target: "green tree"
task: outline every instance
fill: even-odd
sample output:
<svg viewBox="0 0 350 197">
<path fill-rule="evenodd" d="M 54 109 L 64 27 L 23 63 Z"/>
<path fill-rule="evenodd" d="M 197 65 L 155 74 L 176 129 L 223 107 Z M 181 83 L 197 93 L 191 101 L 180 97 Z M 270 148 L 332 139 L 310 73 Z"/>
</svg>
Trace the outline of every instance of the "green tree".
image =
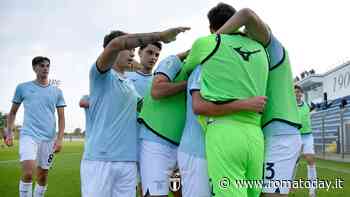
<svg viewBox="0 0 350 197">
<path fill-rule="evenodd" d="M 78 136 L 82 134 L 82 129 L 81 128 L 77 128 L 73 130 L 75 131 L 72 133 L 76 136 Z"/>
</svg>

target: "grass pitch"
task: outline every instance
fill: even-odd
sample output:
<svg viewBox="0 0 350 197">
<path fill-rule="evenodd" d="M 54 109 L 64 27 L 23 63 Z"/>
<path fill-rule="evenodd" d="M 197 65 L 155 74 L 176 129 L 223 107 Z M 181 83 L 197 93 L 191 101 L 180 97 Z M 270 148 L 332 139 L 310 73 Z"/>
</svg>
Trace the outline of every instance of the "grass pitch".
<svg viewBox="0 0 350 197">
<path fill-rule="evenodd" d="M 52 168 L 50 171 L 48 181 L 48 190 L 45 196 L 52 197 L 77 197 L 81 196 L 80 191 L 80 176 L 79 172 L 80 166 L 80 162 L 83 150 L 83 142 L 65 142 L 62 152 L 56 155 L 54 161 Z M 350 196 L 350 163 L 343 163 L 321 160 L 317 160 L 316 164 L 317 168 L 318 178 L 324 180 L 328 180 L 332 182 L 331 188 L 329 190 L 325 189 L 320 189 L 316 192 L 318 197 L 343 197 Z M 20 174 L 20 167 L 18 159 L 18 143 L 16 143 L 14 147 L 10 148 L 0 146 L 0 197 L 12 197 L 19 196 L 18 191 L 18 186 Z M 298 170 L 296 178 L 306 179 L 307 175 L 307 170 L 305 161 L 301 161 Z M 288 196 L 300 197 L 304 197 L 308 196 L 308 189 L 297 189 Z M 343 184 L 343 188 L 335 188 L 335 183 L 336 179 L 340 179 L 344 180 Z"/>
</svg>

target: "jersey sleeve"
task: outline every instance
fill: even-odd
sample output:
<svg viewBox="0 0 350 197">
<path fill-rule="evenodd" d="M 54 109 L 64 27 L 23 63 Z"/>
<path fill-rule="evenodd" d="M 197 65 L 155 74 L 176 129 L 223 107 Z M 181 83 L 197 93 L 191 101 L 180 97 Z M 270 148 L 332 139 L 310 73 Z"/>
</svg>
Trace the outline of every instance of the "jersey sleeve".
<svg viewBox="0 0 350 197">
<path fill-rule="evenodd" d="M 62 107 L 66 107 L 65 101 L 63 95 L 62 91 L 59 89 L 58 90 L 58 95 L 56 105 L 57 108 Z"/>
<path fill-rule="evenodd" d="M 266 50 L 269 56 L 270 63 L 269 66 L 270 70 L 278 66 L 283 60 L 285 56 L 285 52 L 283 47 L 282 45 L 276 37 L 271 33 L 270 37 L 270 41 L 266 47 Z"/>
<path fill-rule="evenodd" d="M 175 55 L 171 55 L 162 60 L 159 64 L 155 72 L 155 76 L 157 74 L 162 74 L 168 77 L 169 81 L 173 81 L 177 75 L 177 73 L 181 71 L 182 65 L 182 63 L 180 59 Z"/>
<path fill-rule="evenodd" d="M 14 96 L 12 100 L 12 102 L 16 104 L 20 104 L 22 103 L 24 98 L 23 95 L 23 89 L 22 85 L 18 85 L 16 88 Z"/>
<path fill-rule="evenodd" d="M 191 79 L 193 79 L 189 85 L 189 92 L 192 94 L 193 91 L 200 91 L 201 83 L 201 67 L 199 64 L 193 72 L 192 71 L 193 78 Z"/>
<path fill-rule="evenodd" d="M 189 74 L 194 70 L 196 66 L 202 62 L 214 49 L 216 45 L 216 35 L 211 35 L 205 37 L 199 38 L 194 42 L 191 49 L 189 54 L 186 59 L 184 64 L 183 69 Z"/>
<path fill-rule="evenodd" d="M 92 66 L 90 70 L 89 76 L 90 80 L 96 80 L 100 78 L 104 78 L 107 77 L 107 73 L 109 73 L 111 69 L 108 70 L 103 72 L 98 69 L 96 62 L 92 65 Z"/>
</svg>

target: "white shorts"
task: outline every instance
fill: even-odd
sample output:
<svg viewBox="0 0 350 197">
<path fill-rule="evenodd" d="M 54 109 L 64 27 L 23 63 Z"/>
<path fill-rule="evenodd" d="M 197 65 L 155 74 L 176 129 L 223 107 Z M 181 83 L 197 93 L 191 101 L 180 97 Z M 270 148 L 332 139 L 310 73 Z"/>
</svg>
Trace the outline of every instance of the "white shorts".
<svg viewBox="0 0 350 197">
<path fill-rule="evenodd" d="M 142 140 L 140 146 L 140 167 L 142 188 L 143 196 L 148 193 L 153 196 L 162 195 L 168 195 L 169 189 L 170 176 L 174 170 L 176 166 L 177 152 L 177 148 L 172 148 L 168 146 L 158 143 L 146 140 Z"/>
<path fill-rule="evenodd" d="M 37 162 L 37 166 L 47 170 L 50 168 L 53 162 L 54 155 L 53 152 L 54 141 L 36 141 L 30 136 L 25 135 L 21 135 L 19 141 L 19 152 L 20 162 L 27 160 L 34 160 Z"/>
<path fill-rule="evenodd" d="M 305 154 L 315 154 L 314 149 L 314 139 L 312 133 L 309 134 L 301 135 L 302 143 L 302 153 Z"/>
<path fill-rule="evenodd" d="M 203 158 L 195 157 L 189 154 L 179 151 L 178 152 L 178 163 L 180 171 L 181 177 L 182 192 L 182 196 L 187 197 L 211 197 L 209 179 L 208 175 L 207 160 Z"/>
<path fill-rule="evenodd" d="M 294 172 L 296 168 L 296 164 L 298 160 L 300 154 L 301 148 L 301 138 L 299 134 L 292 134 L 290 135 L 278 135 L 265 138 L 265 150 L 264 173 L 264 186 L 262 192 L 265 193 L 271 193 L 288 194 L 290 188 L 286 185 L 286 181 L 292 181 L 294 176 Z M 283 181 L 284 183 L 280 182 Z"/>
<path fill-rule="evenodd" d="M 136 183 L 137 169 L 136 162 L 116 162 L 98 161 L 82 160 L 80 172 L 81 176 L 81 187 L 82 197 L 136 197 Z"/>
</svg>

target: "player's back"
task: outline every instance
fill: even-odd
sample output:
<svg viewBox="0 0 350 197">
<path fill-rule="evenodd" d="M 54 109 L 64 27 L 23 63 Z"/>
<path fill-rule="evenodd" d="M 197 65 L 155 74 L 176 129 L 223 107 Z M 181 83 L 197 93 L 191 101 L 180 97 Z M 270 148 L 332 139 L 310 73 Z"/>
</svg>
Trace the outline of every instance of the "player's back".
<svg viewBox="0 0 350 197">
<path fill-rule="evenodd" d="M 263 46 L 257 42 L 252 40 L 241 34 L 236 34 L 232 35 L 217 35 L 217 51 L 205 62 L 203 63 L 202 74 L 202 81 L 201 94 L 208 100 L 219 103 L 226 102 L 238 99 L 244 99 L 255 96 L 262 96 L 266 95 L 266 90 L 268 74 L 268 58 Z M 252 112 L 238 112 L 229 116 L 237 120 L 250 123 L 259 124 L 260 119 L 260 115 Z M 242 120 L 241 117 L 245 117 Z"/>
</svg>

